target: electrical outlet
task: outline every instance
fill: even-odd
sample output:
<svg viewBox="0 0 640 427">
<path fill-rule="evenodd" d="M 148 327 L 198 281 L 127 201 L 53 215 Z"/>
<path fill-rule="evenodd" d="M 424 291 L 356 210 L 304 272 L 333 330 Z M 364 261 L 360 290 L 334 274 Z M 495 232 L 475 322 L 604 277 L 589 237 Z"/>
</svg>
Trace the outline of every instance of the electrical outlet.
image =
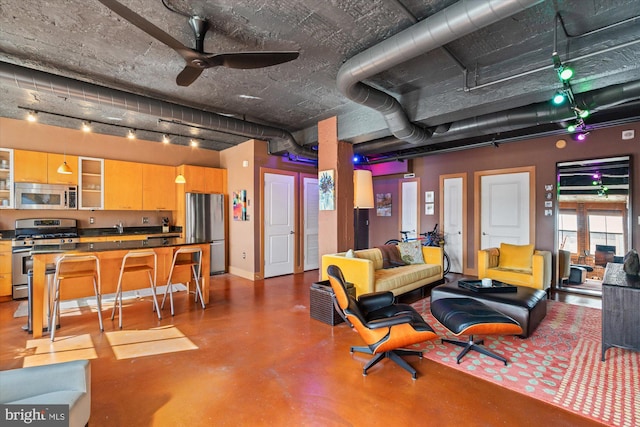
<svg viewBox="0 0 640 427">
<path fill-rule="evenodd" d="M 92 224 L 96 223 L 95 222 L 95 221 L 94 217 L 90 217 L 89 219 L 89 223 Z"/>
<path fill-rule="evenodd" d="M 149 224 L 149 218 L 147 217 L 142 217 L 142 223 L 145 224 Z"/>
</svg>

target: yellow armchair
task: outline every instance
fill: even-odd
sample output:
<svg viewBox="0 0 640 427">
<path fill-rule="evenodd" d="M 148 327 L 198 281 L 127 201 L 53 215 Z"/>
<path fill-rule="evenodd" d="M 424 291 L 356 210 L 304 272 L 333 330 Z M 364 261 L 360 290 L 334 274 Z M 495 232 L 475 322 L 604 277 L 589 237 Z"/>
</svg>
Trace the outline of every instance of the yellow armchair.
<svg viewBox="0 0 640 427">
<path fill-rule="evenodd" d="M 552 264 L 550 251 L 535 250 L 532 245 L 517 245 L 501 244 L 500 248 L 490 248 L 478 251 L 478 278 L 489 278 L 513 285 L 524 286 L 538 289 L 547 290 L 551 284 Z"/>
</svg>

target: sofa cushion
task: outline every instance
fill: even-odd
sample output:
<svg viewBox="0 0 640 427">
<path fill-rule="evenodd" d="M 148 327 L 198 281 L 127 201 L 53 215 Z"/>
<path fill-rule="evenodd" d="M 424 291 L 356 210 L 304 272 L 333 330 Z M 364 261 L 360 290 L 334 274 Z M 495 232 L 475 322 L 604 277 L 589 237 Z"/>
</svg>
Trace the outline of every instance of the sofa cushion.
<svg viewBox="0 0 640 427">
<path fill-rule="evenodd" d="M 414 265 L 407 265 L 396 268 L 376 270 L 375 273 L 376 292 L 381 291 L 391 291 L 416 282 L 436 276 L 440 273 L 440 266 L 431 264 L 418 264 Z"/>
<path fill-rule="evenodd" d="M 360 250 L 355 251 L 356 257 L 362 259 L 367 259 L 373 262 L 373 266 L 374 270 L 383 269 L 383 262 L 382 255 L 380 249 L 375 248 L 366 249 Z"/>
<path fill-rule="evenodd" d="M 405 263 L 402 259 L 399 251 L 397 245 L 393 244 L 390 244 L 377 247 L 376 248 L 380 250 L 382 255 L 383 264 L 382 268 L 385 269 L 405 265 Z"/>
<path fill-rule="evenodd" d="M 402 259 L 406 264 L 424 264 L 424 260 L 422 252 L 422 244 L 418 241 L 412 241 L 408 242 L 401 242 L 397 245 Z"/>
<path fill-rule="evenodd" d="M 534 251 L 534 244 L 522 245 L 514 245 L 505 243 L 501 243 L 500 248 L 499 263 L 498 267 L 503 269 L 526 270 L 530 270 L 532 267 L 532 259 Z"/>
</svg>

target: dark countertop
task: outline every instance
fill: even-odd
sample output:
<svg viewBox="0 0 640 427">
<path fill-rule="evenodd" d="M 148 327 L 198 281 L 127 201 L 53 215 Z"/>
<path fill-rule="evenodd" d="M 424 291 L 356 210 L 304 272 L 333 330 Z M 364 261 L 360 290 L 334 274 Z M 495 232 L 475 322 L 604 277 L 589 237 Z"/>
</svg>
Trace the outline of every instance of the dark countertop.
<svg viewBox="0 0 640 427">
<path fill-rule="evenodd" d="M 152 249 L 156 248 L 193 245 L 205 244 L 209 244 L 209 241 L 192 240 L 174 237 L 164 239 L 160 238 L 154 239 L 134 240 L 130 240 L 106 242 L 81 243 L 73 244 L 47 245 L 35 245 L 30 254 L 62 253 L 67 252 L 99 252 L 119 250 Z"/>
<path fill-rule="evenodd" d="M 124 227 L 123 233 L 118 233 L 117 229 L 113 227 L 107 228 L 92 228 L 78 229 L 78 233 L 79 237 L 93 237 L 114 236 L 137 235 L 145 235 L 178 234 L 182 232 L 182 228 L 173 226 L 169 228 L 169 233 L 162 233 L 162 226 L 151 226 L 149 227 Z"/>
</svg>

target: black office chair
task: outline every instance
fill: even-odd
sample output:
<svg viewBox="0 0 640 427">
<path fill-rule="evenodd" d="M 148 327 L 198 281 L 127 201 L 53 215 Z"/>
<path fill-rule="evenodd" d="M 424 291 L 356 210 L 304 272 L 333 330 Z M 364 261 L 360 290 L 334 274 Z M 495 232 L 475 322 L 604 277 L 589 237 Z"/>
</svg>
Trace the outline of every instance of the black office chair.
<svg viewBox="0 0 640 427">
<path fill-rule="evenodd" d="M 367 370 L 385 358 L 390 359 L 412 374 L 412 378 L 416 379 L 417 371 L 399 356 L 404 355 L 416 355 L 422 357 L 422 351 L 401 349 L 400 347 L 406 346 L 438 338 L 436 334 L 417 311 L 411 305 L 394 303 L 394 296 L 392 292 L 378 292 L 360 296 L 357 300 L 347 292 L 344 278 L 341 269 L 334 265 L 330 265 L 327 270 L 330 283 L 335 294 L 336 309 L 344 314 L 344 318 L 359 334 L 368 346 L 351 346 L 351 354 L 355 351 L 375 355 L 363 368 L 363 375 L 367 376 Z"/>
</svg>

